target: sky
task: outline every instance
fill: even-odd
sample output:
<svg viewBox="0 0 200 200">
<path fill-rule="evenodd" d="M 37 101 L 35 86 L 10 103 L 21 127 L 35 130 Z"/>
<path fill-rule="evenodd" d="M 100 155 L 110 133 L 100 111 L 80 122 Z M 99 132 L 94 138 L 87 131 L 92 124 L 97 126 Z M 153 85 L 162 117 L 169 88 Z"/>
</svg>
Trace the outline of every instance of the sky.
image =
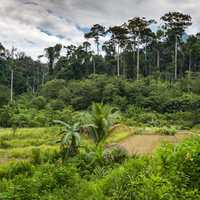
<svg viewBox="0 0 200 200">
<path fill-rule="evenodd" d="M 106 26 L 119 25 L 136 16 L 144 16 L 149 19 L 154 19 L 158 20 L 161 16 L 170 11 L 179 11 L 192 16 L 193 20 L 193 25 L 189 28 L 188 33 L 193 33 L 200 32 L 200 14 L 199 10 L 200 6 L 200 1 L 196 0 L 0 0 L 0 42 L 7 48 L 14 46 L 20 51 L 26 52 L 26 54 L 34 59 L 43 54 L 45 48 L 60 43 L 66 46 L 72 44 L 77 45 L 84 41 L 84 33 L 94 24 L 98 23 Z"/>
</svg>

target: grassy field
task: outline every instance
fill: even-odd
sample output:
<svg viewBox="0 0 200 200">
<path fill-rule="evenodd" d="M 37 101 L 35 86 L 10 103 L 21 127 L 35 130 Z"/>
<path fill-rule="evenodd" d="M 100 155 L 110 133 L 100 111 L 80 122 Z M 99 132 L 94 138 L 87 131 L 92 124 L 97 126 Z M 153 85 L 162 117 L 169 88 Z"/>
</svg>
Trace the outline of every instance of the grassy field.
<svg viewBox="0 0 200 200">
<path fill-rule="evenodd" d="M 58 139 L 59 128 L 53 127 L 48 128 L 27 128 L 17 129 L 15 133 L 12 129 L 0 129 L 0 164 L 7 164 L 7 163 L 19 160 L 26 160 L 30 161 L 33 159 L 34 153 L 38 149 L 42 155 L 47 158 L 59 151 L 59 145 L 55 143 Z M 148 150 L 148 144 L 152 146 L 151 150 L 157 147 L 163 140 L 163 134 L 167 134 L 165 128 L 138 128 L 128 127 L 124 125 L 118 125 L 113 127 L 108 138 L 107 137 L 106 143 L 107 145 L 116 144 L 122 144 L 123 148 L 127 149 L 129 152 L 135 149 L 142 152 L 144 152 L 140 150 L 144 145 Z M 177 138 L 182 139 L 188 136 L 193 133 L 198 132 L 199 129 L 194 129 L 193 132 L 184 132 L 181 136 L 176 130 L 174 133 L 176 138 L 171 138 L 174 136 L 164 136 L 169 142 L 173 142 Z M 86 146 L 92 145 L 92 142 L 86 136 L 82 136 L 81 145 Z M 148 135 L 148 140 L 144 139 Z M 138 142 L 138 138 L 142 142 Z M 156 141 L 152 145 L 152 141 Z M 131 150 L 129 149 L 131 145 Z M 171 133 L 170 129 L 169 134 Z"/>
</svg>

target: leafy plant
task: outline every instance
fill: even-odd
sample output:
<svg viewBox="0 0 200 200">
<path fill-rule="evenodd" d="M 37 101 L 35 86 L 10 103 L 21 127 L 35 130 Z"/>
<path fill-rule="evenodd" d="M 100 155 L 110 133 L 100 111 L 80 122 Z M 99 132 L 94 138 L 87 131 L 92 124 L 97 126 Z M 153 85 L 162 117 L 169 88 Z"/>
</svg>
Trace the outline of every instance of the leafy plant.
<svg viewBox="0 0 200 200">
<path fill-rule="evenodd" d="M 80 129 L 80 124 L 78 123 L 74 123 L 76 124 L 71 125 L 59 120 L 55 120 L 54 122 L 58 124 L 63 125 L 63 127 L 60 133 L 61 135 L 61 139 L 58 141 L 57 142 L 61 144 L 61 149 L 62 157 L 63 159 L 67 157 L 68 156 L 74 156 L 78 153 L 78 149 L 80 145 L 80 137 L 79 133 Z"/>
<path fill-rule="evenodd" d="M 175 128 L 161 127 L 163 128 L 159 128 L 158 133 L 164 135 L 171 135 L 172 136 L 176 134 L 177 130 Z"/>
<path fill-rule="evenodd" d="M 32 151 L 32 163 L 35 164 L 41 164 L 41 153 L 39 148 L 33 148 Z"/>
<path fill-rule="evenodd" d="M 90 113 L 86 113 L 85 116 L 85 120 L 91 125 L 89 128 L 89 132 L 92 138 L 96 144 L 98 144 L 105 140 L 108 135 L 110 129 L 120 116 L 118 111 L 112 107 L 108 106 L 109 105 L 104 105 L 101 103 L 93 103 L 92 108 Z"/>
</svg>

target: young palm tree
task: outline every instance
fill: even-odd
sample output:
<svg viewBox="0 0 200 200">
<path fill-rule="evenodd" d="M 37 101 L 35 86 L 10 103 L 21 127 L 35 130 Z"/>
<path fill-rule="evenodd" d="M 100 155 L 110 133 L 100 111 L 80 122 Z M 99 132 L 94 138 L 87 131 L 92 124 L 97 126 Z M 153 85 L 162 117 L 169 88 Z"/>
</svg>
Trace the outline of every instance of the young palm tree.
<svg viewBox="0 0 200 200">
<path fill-rule="evenodd" d="M 113 125 L 119 117 L 119 112 L 115 109 L 107 105 L 99 104 L 100 103 L 95 103 L 92 105 L 92 109 L 91 112 L 86 114 L 85 119 L 87 122 L 88 123 L 92 125 L 89 128 L 89 132 L 93 139 L 96 144 L 99 144 L 106 139 L 107 135 L 108 137 L 109 130 Z"/>
<path fill-rule="evenodd" d="M 80 124 L 78 123 L 76 123 L 72 125 L 66 123 L 62 121 L 57 120 L 53 121 L 58 124 L 63 125 L 63 127 L 61 133 L 61 140 L 57 141 L 61 144 L 61 152 L 64 160 L 67 156 L 74 156 L 78 153 L 78 149 L 80 145 L 80 134 L 79 136 L 80 128 Z"/>
</svg>

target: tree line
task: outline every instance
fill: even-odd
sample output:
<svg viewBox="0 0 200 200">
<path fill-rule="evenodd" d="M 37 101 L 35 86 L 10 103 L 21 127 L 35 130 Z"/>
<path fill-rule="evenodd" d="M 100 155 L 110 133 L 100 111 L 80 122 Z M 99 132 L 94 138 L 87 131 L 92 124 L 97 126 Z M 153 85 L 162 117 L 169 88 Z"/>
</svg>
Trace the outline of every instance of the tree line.
<svg viewBox="0 0 200 200">
<path fill-rule="evenodd" d="M 23 53 L 18 53 L 14 48 L 8 52 L 1 44 L 0 46 L 0 85 L 7 86 L 10 90 L 11 101 L 13 98 L 13 93 L 20 94 L 29 91 L 35 92 L 47 81 L 53 79 L 63 79 L 68 80 L 75 79 L 82 79 L 87 77 L 92 74 L 103 74 L 137 80 L 150 75 L 159 78 L 170 81 L 180 79 L 186 76 L 190 79 L 198 74 L 199 70 L 200 52 L 200 34 L 189 35 L 185 32 L 192 23 L 192 19 L 190 15 L 185 14 L 178 12 L 170 12 L 163 15 L 159 23 L 152 19 L 147 19 L 144 17 L 135 17 L 120 25 L 109 27 L 105 27 L 99 24 L 93 25 L 88 32 L 84 34 L 86 40 L 80 46 L 70 45 L 66 46 L 59 44 L 45 49 L 44 55 L 38 56 L 38 60 L 34 61 Z M 48 58 L 48 65 L 43 64 L 39 61 L 42 56 Z M 92 49 L 92 42 L 96 43 L 96 49 Z"/>
<path fill-rule="evenodd" d="M 161 77 L 168 80 L 176 80 L 183 77 L 187 73 L 190 77 L 192 73 L 199 71 L 199 53 L 200 43 L 199 32 L 195 35 L 189 35 L 185 32 L 192 23 L 192 19 L 190 15 L 185 14 L 178 12 L 169 12 L 162 16 L 160 24 L 153 19 L 147 19 L 144 17 L 135 17 L 120 25 L 113 26 L 108 28 L 98 24 L 93 25 L 88 32 L 84 35 L 86 40 L 82 45 L 78 46 L 71 45 L 63 47 L 66 53 L 65 57 L 60 55 L 62 45 L 58 45 L 45 49 L 46 55 L 49 61 L 49 74 L 54 76 L 54 77 L 66 79 L 80 79 L 85 77 L 92 73 L 106 73 L 110 75 L 122 76 L 129 79 L 137 79 L 150 75 L 156 74 Z M 92 49 L 91 40 L 96 44 L 96 50 Z M 59 60 L 55 65 L 55 60 Z M 106 42 L 104 38 L 110 38 L 106 40 Z M 103 51 L 105 56 L 102 56 Z"/>
</svg>

